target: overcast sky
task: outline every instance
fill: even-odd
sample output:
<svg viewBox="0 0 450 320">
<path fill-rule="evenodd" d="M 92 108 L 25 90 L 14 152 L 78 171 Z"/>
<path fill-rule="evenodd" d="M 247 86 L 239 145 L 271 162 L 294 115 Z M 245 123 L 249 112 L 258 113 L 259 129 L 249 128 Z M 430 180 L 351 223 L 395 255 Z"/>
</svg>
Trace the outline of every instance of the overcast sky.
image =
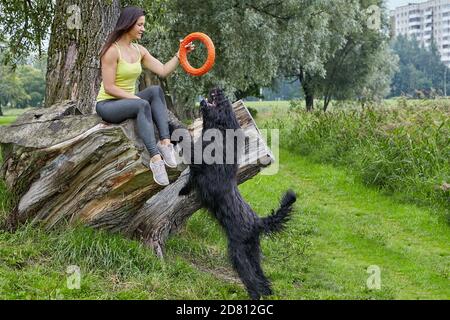
<svg viewBox="0 0 450 320">
<path fill-rule="evenodd" d="M 408 4 L 409 3 L 417 3 L 426 2 L 423 0 L 415 0 L 417 1 L 411 0 L 387 0 L 388 8 L 390 9 L 394 9 L 397 7 Z"/>
</svg>

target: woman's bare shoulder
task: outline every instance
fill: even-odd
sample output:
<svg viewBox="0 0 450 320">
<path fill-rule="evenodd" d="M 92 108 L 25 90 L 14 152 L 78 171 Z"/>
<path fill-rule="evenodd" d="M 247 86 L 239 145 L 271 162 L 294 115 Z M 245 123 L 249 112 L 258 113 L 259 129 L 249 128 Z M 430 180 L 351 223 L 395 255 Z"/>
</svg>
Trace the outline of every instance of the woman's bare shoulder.
<svg viewBox="0 0 450 320">
<path fill-rule="evenodd" d="M 139 44 L 137 44 L 141 54 L 141 57 L 144 58 L 144 56 L 148 53 L 149 53 L 147 49 L 143 46 Z"/>
<path fill-rule="evenodd" d="M 112 62 L 116 61 L 117 62 L 119 58 L 119 53 L 117 48 L 115 45 L 111 45 L 107 50 L 102 58 L 103 61 L 108 62 Z"/>
</svg>

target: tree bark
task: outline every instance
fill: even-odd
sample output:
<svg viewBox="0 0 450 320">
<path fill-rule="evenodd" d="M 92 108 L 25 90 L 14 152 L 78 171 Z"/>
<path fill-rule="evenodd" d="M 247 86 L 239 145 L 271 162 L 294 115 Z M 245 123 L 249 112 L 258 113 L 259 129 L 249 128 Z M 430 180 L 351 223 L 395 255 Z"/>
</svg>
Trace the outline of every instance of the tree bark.
<svg viewBox="0 0 450 320">
<path fill-rule="evenodd" d="M 95 100 L 101 80 L 99 53 L 107 37 L 113 29 L 120 14 L 120 0 L 56 0 L 55 15 L 51 31 L 50 43 L 48 53 L 47 83 L 45 101 L 45 106 L 50 107 L 65 100 L 75 101 L 77 109 L 84 114 L 93 114 Z"/>
<path fill-rule="evenodd" d="M 306 107 L 307 111 L 312 112 L 314 109 L 314 96 L 312 94 L 308 93 L 307 94 L 305 90 L 305 95 Z"/>
<path fill-rule="evenodd" d="M 301 69 L 300 73 L 298 77 L 304 92 L 305 98 L 306 108 L 308 112 L 310 112 L 314 110 L 314 91 L 311 87 L 310 83 L 311 79 L 306 72 L 304 72 L 302 68 Z"/>
<path fill-rule="evenodd" d="M 9 220 L 11 226 L 16 226 L 27 221 L 43 224 L 49 228 L 69 224 L 84 224 L 92 227 L 105 229 L 141 239 L 161 256 L 164 251 L 164 244 L 168 236 L 179 230 L 193 213 L 201 207 L 195 196 L 179 197 L 178 193 L 187 179 L 189 168 L 181 163 L 177 169 L 167 169 L 171 183 L 168 187 L 159 186 L 153 180 L 151 172 L 145 164 L 151 159 L 142 141 L 136 134 L 135 120 L 129 120 L 119 125 L 106 124 L 96 115 L 81 115 L 76 102 L 66 101 L 50 108 L 28 111 L 9 127 L 0 127 L 0 143 L 4 161 L 0 171 L 0 178 L 4 179 L 8 188 L 18 198 Z M 240 182 L 250 179 L 264 167 L 273 162 L 273 156 L 261 136 L 250 114 L 241 101 L 233 106 L 239 121 L 247 136 L 256 138 L 258 143 L 248 145 L 246 151 L 249 161 L 240 168 L 239 178 Z M 198 118 L 188 129 L 194 139 L 200 136 L 203 122 Z M 185 128 L 170 112 L 170 124 L 171 134 L 175 129 Z"/>
<path fill-rule="evenodd" d="M 329 104 L 331 101 L 331 97 L 329 96 L 325 96 L 324 99 L 324 103 L 323 110 L 325 113 L 328 109 Z"/>
</svg>

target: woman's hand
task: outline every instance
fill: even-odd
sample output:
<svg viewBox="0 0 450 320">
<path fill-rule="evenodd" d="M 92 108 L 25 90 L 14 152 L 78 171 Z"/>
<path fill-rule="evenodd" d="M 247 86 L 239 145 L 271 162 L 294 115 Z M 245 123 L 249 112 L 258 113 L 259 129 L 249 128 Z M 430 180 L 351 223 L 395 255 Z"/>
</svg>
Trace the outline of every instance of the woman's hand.
<svg viewBox="0 0 450 320">
<path fill-rule="evenodd" d="M 187 53 L 190 53 L 195 50 L 195 44 L 194 46 L 193 42 L 191 42 L 184 47 L 187 49 Z M 176 55 L 179 58 L 180 51 L 178 51 Z M 184 40 L 180 40 L 180 45 L 181 43 Z"/>
</svg>

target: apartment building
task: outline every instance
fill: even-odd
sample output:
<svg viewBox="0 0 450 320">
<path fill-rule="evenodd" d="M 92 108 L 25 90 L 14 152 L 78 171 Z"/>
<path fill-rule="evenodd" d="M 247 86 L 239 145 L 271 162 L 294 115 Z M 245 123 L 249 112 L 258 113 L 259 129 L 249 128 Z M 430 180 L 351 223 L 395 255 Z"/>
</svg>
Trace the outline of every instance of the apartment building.
<svg viewBox="0 0 450 320">
<path fill-rule="evenodd" d="M 400 35 L 408 36 L 409 38 L 414 37 L 428 48 L 432 40 L 435 42 L 440 53 L 442 61 L 450 68 L 450 0 L 431 0 L 426 2 L 416 3 L 411 3 L 407 5 L 401 6 L 391 11 L 391 33 L 394 37 Z"/>
</svg>

